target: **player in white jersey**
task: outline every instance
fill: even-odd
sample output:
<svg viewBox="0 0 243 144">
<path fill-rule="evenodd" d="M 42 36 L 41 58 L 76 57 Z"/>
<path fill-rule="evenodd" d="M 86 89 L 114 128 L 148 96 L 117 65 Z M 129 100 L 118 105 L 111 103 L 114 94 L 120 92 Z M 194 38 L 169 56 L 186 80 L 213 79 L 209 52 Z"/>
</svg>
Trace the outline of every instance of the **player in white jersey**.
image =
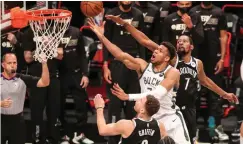
<svg viewBox="0 0 243 144">
<path fill-rule="evenodd" d="M 140 84 L 144 91 L 149 91 L 150 87 L 152 90 L 157 90 L 153 94 L 159 99 L 160 103 L 160 109 L 158 114 L 153 116 L 163 123 L 165 123 L 165 127 L 167 131 L 169 136 L 173 138 L 177 144 L 190 144 L 190 141 L 187 129 L 185 125 L 184 119 L 180 111 L 176 107 L 173 101 L 173 95 L 174 97 L 173 88 L 178 87 L 180 74 L 179 71 L 169 65 L 170 60 L 175 56 L 176 51 L 174 46 L 168 42 L 162 42 L 153 53 L 150 64 L 144 60 L 139 58 L 135 58 L 128 54 L 122 51 L 117 46 L 113 44 L 104 36 L 102 32 L 102 28 L 97 26 L 94 22 L 92 18 L 88 22 L 90 26 L 92 31 L 96 34 L 99 39 L 106 47 L 111 54 L 118 60 L 122 62 L 129 68 L 136 71 L 139 77 L 141 77 Z M 139 96 L 136 98 L 136 93 L 132 99 L 136 99 L 144 96 Z M 151 70 L 151 74 L 147 73 Z"/>
</svg>

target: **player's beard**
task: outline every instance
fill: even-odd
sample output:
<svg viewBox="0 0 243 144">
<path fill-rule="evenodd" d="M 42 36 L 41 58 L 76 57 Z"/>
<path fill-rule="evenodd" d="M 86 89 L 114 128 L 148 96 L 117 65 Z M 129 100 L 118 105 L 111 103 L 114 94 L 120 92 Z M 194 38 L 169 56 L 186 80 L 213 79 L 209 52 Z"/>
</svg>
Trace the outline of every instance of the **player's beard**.
<svg viewBox="0 0 243 144">
<path fill-rule="evenodd" d="M 186 52 L 185 50 L 181 51 L 179 51 L 181 50 L 177 51 L 177 53 L 180 59 L 182 58 L 190 52 Z"/>
<path fill-rule="evenodd" d="M 132 5 L 132 3 L 128 4 L 123 4 L 122 2 L 120 3 L 123 9 L 126 10 L 130 9 Z"/>
</svg>

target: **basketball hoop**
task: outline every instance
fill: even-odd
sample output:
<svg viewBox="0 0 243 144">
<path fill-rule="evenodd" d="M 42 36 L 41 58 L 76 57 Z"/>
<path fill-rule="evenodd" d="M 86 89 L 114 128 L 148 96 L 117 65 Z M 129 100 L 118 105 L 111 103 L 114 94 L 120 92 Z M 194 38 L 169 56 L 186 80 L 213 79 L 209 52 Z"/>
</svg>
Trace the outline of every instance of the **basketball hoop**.
<svg viewBox="0 0 243 144">
<path fill-rule="evenodd" d="M 11 18 L 12 26 L 15 28 L 22 28 L 26 26 L 27 26 L 28 22 L 34 34 L 34 39 L 36 43 L 36 49 L 34 54 L 34 58 L 40 62 L 44 61 L 43 56 L 44 54 L 46 58 L 47 59 L 51 59 L 57 56 L 57 49 L 65 32 L 69 26 L 72 14 L 70 11 L 66 10 L 58 9 L 36 10 L 24 11 L 22 10 L 18 7 L 11 9 Z"/>
</svg>

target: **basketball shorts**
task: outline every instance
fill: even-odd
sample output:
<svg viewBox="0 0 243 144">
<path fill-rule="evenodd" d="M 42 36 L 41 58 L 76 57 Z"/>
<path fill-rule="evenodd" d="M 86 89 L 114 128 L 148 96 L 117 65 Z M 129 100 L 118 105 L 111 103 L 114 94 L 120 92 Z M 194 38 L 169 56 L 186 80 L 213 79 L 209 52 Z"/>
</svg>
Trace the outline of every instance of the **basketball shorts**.
<svg viewBox="0 0 243 144">
<path fill-rule="evenodd" d="M 191 144 L 189 135 L 187 127 L 182 114 L 180 111 L 177 111 L 176 113 L 168 115 L 165 115 L 157 118 L 160 122 L 164 124 L 166 130 L 169 137 L 170 136 L 174 140 L 176 144 Z"/>
</svg>

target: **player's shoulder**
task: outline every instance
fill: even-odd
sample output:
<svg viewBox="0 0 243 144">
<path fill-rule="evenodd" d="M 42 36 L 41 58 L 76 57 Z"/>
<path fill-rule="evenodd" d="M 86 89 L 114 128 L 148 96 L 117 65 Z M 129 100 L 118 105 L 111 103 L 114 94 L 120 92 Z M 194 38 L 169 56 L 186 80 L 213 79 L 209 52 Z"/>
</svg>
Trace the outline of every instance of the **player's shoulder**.
<svg viewBox="0 0 243 144">
<path fill-rule="evenodd" d="M 172 66 L 170 66 L 170 67 L 166 73 L 168 76 L 168 74 L 171 75 L 175 75 L 173 76 L 180 75 L 180 73 L 178 69 Z"/>
<path fill-rule="evenodd" d="M 155 11 L 159 11 L 159 8 L 153 4 L 152 3 L 148 3 L 148 7 Z"/>
<path fill-rule="evenodd" d="M 174 12 L 170 14 L 164 19 L 167 20 L 172 20 L 174 18 L 178 17 L 177 12 Z"/>
<path fill-rule="evenodd" d="M 106 16 L 107 15 L 114 15 L 119 14 L 120 10 L 119 7 L 114 7 L 114 8 L 107 10 Z"/>
<path fill-rule="evenodd" d="M 198 5 L 194 6 L 194 7 L 190 9 L 190 12 L 195 12 L 200 10 L 201 9 L 200 5 Z"/>
<path fill-rule="evenodd" d="M 217 7 L 218 6 L 213 5 L 212 10 L 212 14 L 218 15 L 219 16 L 224 14 L 224 13 L 221 8 Z"/>
<path fill-rule="evenodd" d="M 132 7 L 131 9 L 132 13 L 136 16 L 142 16 L 140 15 L 144 16 L 143 15 L 142 11 L 135 7 Z"/>
<path fill-rule="evenodd" d="M 134 124 L 133 120 L 130 120 L 123 119 L 119 120 L 116 124 L 117 126 L 122 127 L 125 129 L 128 127 L 131 127 L 133 124 L 134 126 Z"/>
</svg>

